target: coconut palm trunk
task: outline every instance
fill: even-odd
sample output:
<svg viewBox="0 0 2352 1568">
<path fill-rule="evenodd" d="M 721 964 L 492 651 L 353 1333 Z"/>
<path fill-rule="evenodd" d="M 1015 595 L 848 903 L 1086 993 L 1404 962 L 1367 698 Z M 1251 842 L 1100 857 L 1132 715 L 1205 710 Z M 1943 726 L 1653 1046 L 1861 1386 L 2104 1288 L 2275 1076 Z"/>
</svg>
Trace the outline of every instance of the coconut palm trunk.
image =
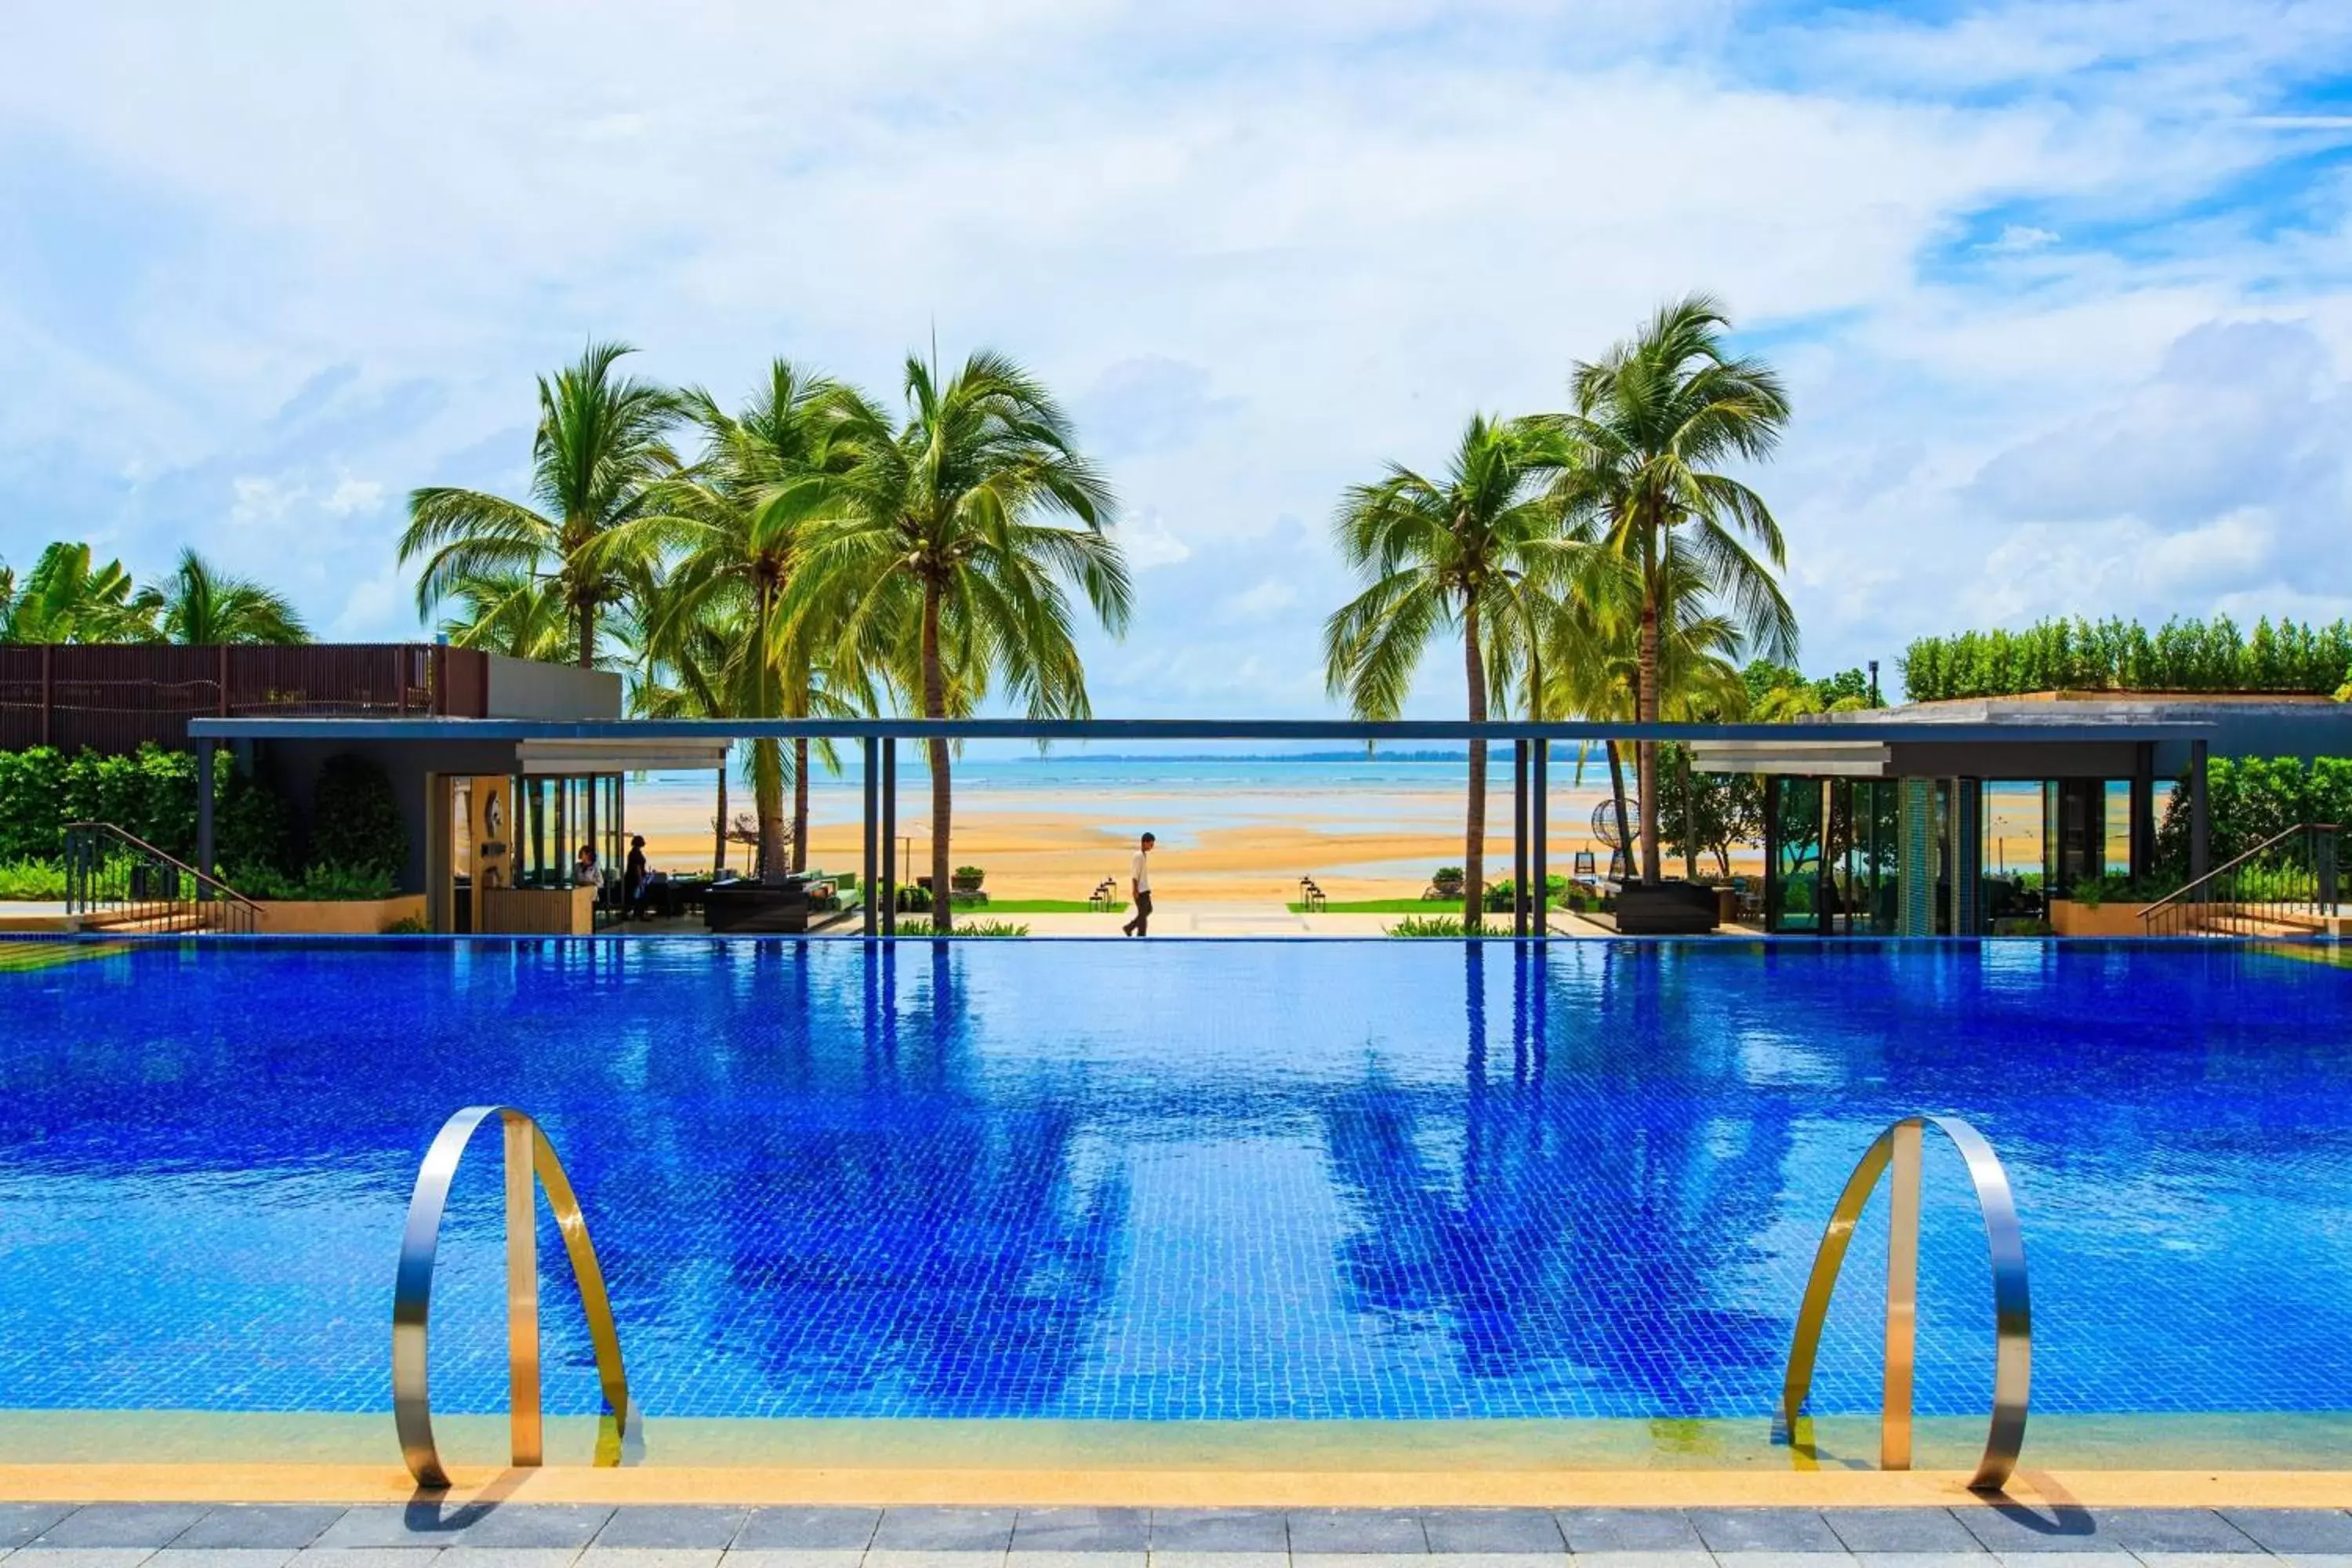
<svg viewBox="0 0 2352 1568">
<path fill-rule="evenodd" d="M 806 871 L 810 808 L 810 785 L 809 779 L 810 750 L 808 739 L 799 736 L 793 742 L 794 773 L 793 823 L 791 839 L 792 869 L 796 873 Z"/>
<path fill-rule="evenodd" d="M 1630 829 L 1623 767 L 1618 742 L 1603 742 L 1610 773 L 1620 852 L 1624 854 L 1628 869 L 1633 866 L 1633 836 Z"/>
<path fill-rule="evenodd" d="M 949 742 L 936 737 L 927 742 L 931 798 L 931 900 L 933 929 L 942 934 L 950 929 L 950 791 Z M 926 584 L 921 623 L 921 657 L 924 713 L 929 720 L 947 717 L 945 681 L 940 647 L 940 590 L 935 580 Z"/>
<path fill-rule="evenodd" d="M 753 778 L 758 830 L 757 873 L 763 879 L 782 874 L 786 868 L 786 857 L 781 833 L 783 816 L 781 742 L 772 737 L 753 741 Z"/>
<path fill-rule="evenodd" d="M 1695 884 L 1698 881 L 1697 855 L 1696 805 L 1688 743 L 1677 745 L 1676 759 L 1683 805 L 1683 856 L 1685 881 Z"/>
<path fill-rule="evenodd" d="M 728 784 L 729 762 L 723 759 L 718 775 L 714 827 L 714 852 L 713 873 L 714 879 L 724 875 L 727 868 Z"/>
<path fill-rule="evenodd" d="M 1486 742 L 1481 737 L 1474 737 L 1469 743 L 1468 788 L 1465 846 L 1465 897 L 1463 924 L 1465 936 L 1474 934 L 1482 927 L 1484 909 L 1484 868 L 1487 782 Z M 1483 724 L 1486 718 L 1486 678 L 1480 645 L 1479 607 L 1475 598 L 1466 603 L 1463 618 L 1468 718 L 1473 724 Z"/>
<path fill-rule="evenodd" d="M 1644 724 L 1658 722 L 1660 711 L 1660 630 L 1657 586 L 1657 541 L 1654 530 L 1644 530 L 1643 554 L 1643 607 L 1639 637 L 1637 720 Z M 1654 740 L 1637 742 L 1637 791 L 1641 817 L 1640 877 L 1644 883 L 1654 884 L 1662 880 L 1656 774 L 1657 749 Z"/>
</svg>

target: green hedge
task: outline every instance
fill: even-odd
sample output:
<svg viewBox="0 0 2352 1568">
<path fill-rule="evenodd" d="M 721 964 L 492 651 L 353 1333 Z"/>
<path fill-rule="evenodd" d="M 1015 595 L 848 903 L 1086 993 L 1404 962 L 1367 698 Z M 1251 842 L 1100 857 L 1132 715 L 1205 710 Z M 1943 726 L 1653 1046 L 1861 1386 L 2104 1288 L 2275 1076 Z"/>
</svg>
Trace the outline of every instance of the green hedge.
<svg viewBox="0 0 2352 1568">
<path fill-rule="evenodd" d="M 109 821 L 182 858 L 193 852 L 195 824 L 194 771 L 193 754 L 149 746 L 131 755 L 102 755 L 86 751 L 70 757 L 47 746 L 0 754 L 0 859 L 56 858 L 62 853 L 62 832 L 66 823 L 81 820 Z"/>
<path fill-rule="evenodd" d="M 2152 633 L 2138 623 L 2112 618 L 2095 623 L 2082 618 L 2045 620 L 2024 631 L 1972 632 L 1914 640 L 1900 661 L 1906 692 L 1912 701 L 1994 696 L 2054 689 L 2085 690 L 2336 692 L 2352 672 L 2352 621 L 2317 626 L 2262 618 L 2248 635 L 2224 616 L 2210 622 L 2173 619 Z"/>
<path fill-rule="evenodd" d="M 396 880 L 408 856 L 405 828 L 391 784 L 380 765 L 356 754 L 331 756 L 320 769 L 314 797 L 312 838 L 308 860 L 314 866 L 332 866 L 361 877 Z"/>
<path fill-rule="evenodd" d="M 2307 765 L 2294 758 L 2215 759 L 2208 763 L 2210 865 L 2217 867 L 2275 835 L 2303 823 L 2322 823 L 2352 826 L 2352 758 L 2321 758 Z M 2158 864 L 2170 876 L 2184 877 L 2189 861 L 2189 795 L 2185 780 L 2171 794 L 2158 828 Z"/>
<path fill-rule="evenodd" d="M 0 861 L 56 861 L 62 854 L 64 826 L 72 821 L 107 821 L 184 860 L 194 855 L 196 807 L 194 754 L 150 746 L 130 755 L 105 755 L 85 751 L 69 757 L 51 747 L 0 752 Z M 223 866 L 245 864 L 283 869 L 290 859 L 291 818 L 283 798 L 271 787 L 225 766 L 215 822 L 216 860 Z"/>
</svg>

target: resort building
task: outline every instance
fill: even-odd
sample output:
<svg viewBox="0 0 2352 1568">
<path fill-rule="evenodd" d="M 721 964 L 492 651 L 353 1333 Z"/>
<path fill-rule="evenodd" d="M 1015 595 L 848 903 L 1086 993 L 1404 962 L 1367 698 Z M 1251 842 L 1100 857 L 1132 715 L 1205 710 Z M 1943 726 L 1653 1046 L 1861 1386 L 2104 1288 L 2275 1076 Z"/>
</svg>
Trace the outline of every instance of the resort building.
<svg viewBox="0 0 2352 1568">
<path fill-rule="evenodd" d="M 2158 870 L 2159 834 L 2170 814 L 2167 870 L 2195 881 L 2212 870 L 2205 782 L 2210 759 L 2352 756 L 2352 707 L 2323 698 L 2070 694 L 1918 704 L 1770 725 L 1661 725 L 1217 721 L 1025 722 L 1021 721 L 654 721 L 625 720 L 618 675 L 434 644 L 291 647 L 0 647 L 0 747 L 126 753 L 146 745 L 194 748 L 194 871 L 215 878 L 220 805 L 229 773 L 268 781 L 306 835 L 318 827 L 317 785 L 331 759 L 354 759 L 383 775 L 404 830 L 392 894 L 373 909 L 264 910 L 248 929 L 579 934 L 599 929 L 618 912 L 608 882 L 625 858 L 628 776 L 650 771 L 720 769 L 734 740 L 799 733 L 848 743 L 864 794 L 861 889 L 898 886 L 896 764 L 901 745 L 935 732 L 967 740 L 1310 742 L 1454 747 L 1483 734 L 1517 783 L 1517 806 L 1490 864 L 1521 888 L 1542 886 L 1550 868 L 1549 752 L 1565 742 L 1653 737 L 1687 742 L 1696 773 L 1752 775 L 1761 785 L 1762 885 L 1723 894 L 1679 885 L 1622 900 L 1601 921 L 1629 935 L 1737 928 L 1775 935 L 2146 934 L 2146 907 L 2119 889 Z M 2310 930 L 2335 930 L 2334 835 L 2323 824 L 2312 841 Z M 867 900 L 854 929 L 887 934 L 895 928 L 895 897 Z M 1556 929 L 1525 905 L 1508 913 L 1515 933 Z M 753 917 L 740 930 L 801 930 Z"/>
<path fill-rule="evenodd" d="M 1691 763 L 1697 772 L 1760 774 L 1764 789 L 1765 931 L 1777 934 L 1976 935 L 1999 933 L 2009 920 L 2049 921 L 2059 934 L 2142 934 L 2133 904 L 2095 914 L 2070 906 L 2078 887 L 2108 877 L 2146 878 L 2157 869 L 2158 828 L 2177 783 L 2186 791 L 2187 871 L 2192 881 L 2210 872 L 2206 767 L 2210 758 L 2281 757 L 2304 761 L 2352 754 L 2352 707 L 2323 697 L 2049 693 L 2024 697 L 1947 701 L 1822 716 L 1787 727 L 1769 740 L 1696 740 Z M 2005 822 L 2032 851 L 2030 865 L 2002 851 Z"/>
</svg>

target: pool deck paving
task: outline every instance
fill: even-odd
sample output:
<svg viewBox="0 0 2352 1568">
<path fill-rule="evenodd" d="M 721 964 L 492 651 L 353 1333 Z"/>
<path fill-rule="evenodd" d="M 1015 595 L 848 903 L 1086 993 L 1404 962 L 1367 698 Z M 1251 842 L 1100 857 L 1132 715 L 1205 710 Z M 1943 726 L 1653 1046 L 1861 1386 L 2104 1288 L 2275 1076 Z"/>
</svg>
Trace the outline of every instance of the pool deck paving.
<svg viewBox="0 0 2352 1568">
<path fill-rule="evenodd" d="M 2012 1568 L 2017 1560 L 2072 1552 L 2072 1568 L 2251 1568 L 2283 1562 L 2306 1568 L 2352 1568 L 2352 1512 L 2327 1509 L 2106 1509 L 1994 1501 L 1950 1507 L 1813 1508 L 1181 1509 L 952 1507 L 751 1507 L 417 1501 L 363 1506 L 0 1502 L 0 1558 L 7 1568 L 1381 1568 L 1436 1555 L 1468 1568 Z"/>
</svg>

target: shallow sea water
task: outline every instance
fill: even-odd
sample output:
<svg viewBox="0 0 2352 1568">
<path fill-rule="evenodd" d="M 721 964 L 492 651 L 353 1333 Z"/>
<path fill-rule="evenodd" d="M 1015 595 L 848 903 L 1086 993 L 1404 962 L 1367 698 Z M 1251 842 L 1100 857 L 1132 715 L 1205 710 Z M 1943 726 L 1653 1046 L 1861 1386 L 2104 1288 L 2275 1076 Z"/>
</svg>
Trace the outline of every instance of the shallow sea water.
<svg viewBox="0 0 2352 1568">
<path fill-rule="evenodd" d="M 1971 1119 L 2004 1156 L 2018 1189 L 2033 1282 L 2037 1412 L 2352 1410 L 2352 971 L 2233 945 L 1282 942 L 724 942 L 656 941 L 156 944 L 0 974 L 0 1407 L 356 1412 L 386 1409 L 392 1268 L 415 1165 L 443 1118 L 467 1102 L 513 1102 L 545 1124 L 586 1205 L 640 1403 L 656 1415 L 1029 1416 L 1156 1419 L 1757 1415 L 1770 1411 L 1819 1229 L 1854 1159 L 1892 1117 L 1928 1110 Z M 1930 1137 L 1918 1393 L 1922 1413 L 1980 1413 L 1990 1387 L 1990 1316 L 1983 1238 L 1957 1158 Z M 478 1138 L 453 1199 L 434 1315 L 436 1405 L 488 1412 L 504 1405 L 495 1134 Z M 1874 1408 L 1885 1224 L 1874 1204 L 1849 1264 L 1817 1383 L 1817 1409 Z M 593 1368 L 560 1247 L 541 1221 L 550 1410 L 593 1410 Z"/>
</svg>

